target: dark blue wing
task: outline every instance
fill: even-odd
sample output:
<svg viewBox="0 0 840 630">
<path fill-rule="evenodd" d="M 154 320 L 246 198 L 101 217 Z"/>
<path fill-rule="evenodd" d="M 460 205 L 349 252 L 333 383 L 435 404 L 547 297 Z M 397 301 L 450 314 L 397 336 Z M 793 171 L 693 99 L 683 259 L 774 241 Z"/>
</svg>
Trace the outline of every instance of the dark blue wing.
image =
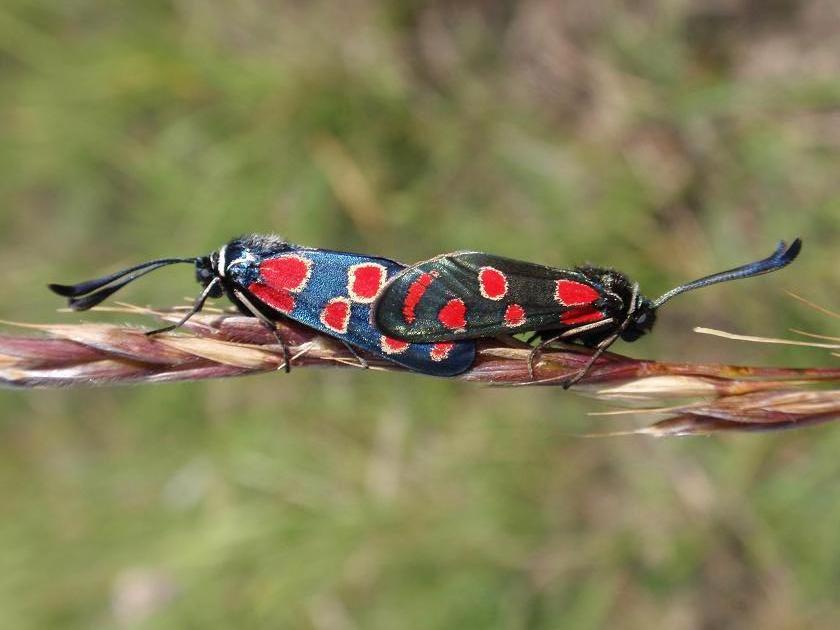
<svg viewBox="0 0 840 630">
<path fill-rule="evenodd" d="M 388 259 L 320 249 L 292 248 L 288 251 L 257 262 L 259 270 L 256 280 L 250 279 L 246 288 L 248 292 L 280 313 L 319 331 L 416 371 L 437 376 L 457 375 L 471 367 L 475 357 L 475 344 L 471 342 L 447 343 L 408 343 L 383 335 L 372 323 L 372 306 L 375 299 L 388 281 L 405 267 Z"/>
</svg>

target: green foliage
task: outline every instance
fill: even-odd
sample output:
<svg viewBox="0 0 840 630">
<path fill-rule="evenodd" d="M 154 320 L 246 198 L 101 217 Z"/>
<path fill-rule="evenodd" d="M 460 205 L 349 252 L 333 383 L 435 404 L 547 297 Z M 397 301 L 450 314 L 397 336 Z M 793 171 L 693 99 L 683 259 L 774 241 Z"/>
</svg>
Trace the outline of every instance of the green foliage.
<svg viewBox="0 0 840 630">
<path fill-rule="evenodd" d="M 0 9 L 0 263 L 4 271 L 3 318 L 30 321 L 107 317 L 56 314 L 45 282 L 77 280 L 155 256 L 203 254 L 243 231 L 275 231 L 307 245 L 364 251 L 412 261 L 450 250 L 475 248 L 560 265 L 590 260 L 626 270 L 653 296 L 684 280 L 766 255 L 778 238 L 804 237 L 804 256 L 783 273 L 687 295 L 662 310 L 656 334 L 625 351 L 648 357 L 809 365 L 825 359 L 809 352 L 729 344 L 690 334 L 693 324 L 780 337 L 790 325 L 832 335 L 831 323 L 784 297 L 785 287 L 836 308 L 840 81 L 831 62 L 839 53 L 832 3 L 683 3 L 664 0 L 638 3 L 546 2 L 131 2 L 7 0 Z M 588 419 L 585 412 L 604 408 L 561 391 L 493 390 L 409 375 L 305 370 L 237 381 L 92 391 L 0 393 L 0 626 L 12 628 L 366 628 L 835 627 L 840 559 L 838 431 L 832 426 L 797 434 L 683 441 L 581 440 L 571 434 L 613 428 L 626 419 Z M 170 268 L 120 296 L 126 301 L 169 305 L 197 291 L 190 274 Z"/>
</svg>

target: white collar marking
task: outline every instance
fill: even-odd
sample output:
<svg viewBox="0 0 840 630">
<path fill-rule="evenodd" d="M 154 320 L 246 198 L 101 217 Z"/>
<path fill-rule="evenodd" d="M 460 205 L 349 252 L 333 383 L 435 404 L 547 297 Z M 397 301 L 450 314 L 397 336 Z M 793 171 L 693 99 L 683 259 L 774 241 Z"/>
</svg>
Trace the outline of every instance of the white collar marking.
<svg viewBox="0 0 840 630">
<path fill-rule="evenodd" d="M 226 255 L 227 245 L 225 245 L 220 248 L 218 255 L 217 266 L 217 271 L 220 277 L 224 278 L 226 271 Z"/>
</svg>

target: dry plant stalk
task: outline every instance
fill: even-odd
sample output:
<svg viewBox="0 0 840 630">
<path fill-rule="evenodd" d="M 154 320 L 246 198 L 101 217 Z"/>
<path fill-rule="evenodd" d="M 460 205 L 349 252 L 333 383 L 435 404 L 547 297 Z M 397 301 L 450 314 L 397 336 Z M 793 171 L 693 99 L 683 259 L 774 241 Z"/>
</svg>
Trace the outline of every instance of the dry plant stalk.
<svg viewBox="0 0 840 630">
<path fill-rule="evenodd" d="M 0 335 L 0 387 L 37 388 L 172 382 L 238 376 L 284 369 L 283 351 L 272 334 L 254 318 L 208 309 L 183 326 L 190 334 L 175 332 L 148 338 L 140 328 L 105 324 L 47 325 L 12 324 L 38 330 L 41 335 Z M 705 434 L 723 431 L 765 431 L 809 426 L 840 417 L 840 389 L 824 387 L 840 382 L 840 368 L 768 368 L 710 364 L 672 363 L 634 359 L 607 352 L 573 390 L 624 406 L 623 410 L 602 414 L 645 413 L 659 419 L 653 424 L 627 433 L 661 436 Z M 532 382 L 528 372 L 529 346 L 513 338 L 479 340 L 475 365 L 457 379 L 498 386 L 554 386 L 586 364 L 589 351 L 573 345 L 544 351 Z M 290 349 L 292 367 L 341 367 L 361 369 L 359 362 L 342 343 L 299 324 L 278 322 L 278 331 Z M 154 310 L 125 306 L 103 310 L 135 314 L 151 314 L 171 323 L 181 318 L 182 309 Z M 401 367 L 371 355 L 362 354 L 372 370 L 406 371 Z M 811 344 L 840 350 L 840 339 L 830 343 Z M 661 407 L 666 400 L 680 401 L 675 406 Z"/>
</svg>

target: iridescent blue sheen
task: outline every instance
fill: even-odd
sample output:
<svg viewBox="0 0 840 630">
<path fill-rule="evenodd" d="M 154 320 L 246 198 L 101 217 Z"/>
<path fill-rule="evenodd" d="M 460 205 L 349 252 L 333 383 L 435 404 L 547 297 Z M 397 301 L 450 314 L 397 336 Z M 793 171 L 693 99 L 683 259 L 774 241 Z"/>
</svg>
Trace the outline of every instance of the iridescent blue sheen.
<svg viewBox="0 0 840 630">
<path fill-rule="evenodd" d="M 399 353 L 388 353 L 383 350 L 383 333 L 376 328 L 372 318 L 372 300 L 363 303 L 350 298 L 348 271 L 355 265 L 374 263 L 383 266 L 389 279 L 404 269 L 404 265 L 385 258 L 293 245 L 275 237 L 249 236 L 232 241 L 221 251 L 223 260 L 212 260 L 218 265 L 224 265 L 224 286 L 234 285 L 241 291 L 256 298 L 249 288 L 256 284 L 272 285 L 260 272 L 260 267 L 273 258 L 291 255 L 311 262 L 310 275 L 305 287 L 293 294 L 295 304 L 293 310 L 283 313 L 265 300 L 260 300 L 262 305 L 270 307 L 273 313 L 266 313 L 273 319 L 286 317 L 364 350 L 415 371 L 436 376 L 452 376 L 464 372 L 473 364 L 475 357 L 475 342 L 455 342 L 446 356 L 436 360 L 432 358 L 435 343 L 412 343 Z M 322 323 L 321 316 L 327 303 L 336 298 L 347 298 L 350 302 L 350 317 L 346 332 L 341 334 Z M 232 301 L 237 302 L 236 297 L 228 291 Z"/>
</svg>

